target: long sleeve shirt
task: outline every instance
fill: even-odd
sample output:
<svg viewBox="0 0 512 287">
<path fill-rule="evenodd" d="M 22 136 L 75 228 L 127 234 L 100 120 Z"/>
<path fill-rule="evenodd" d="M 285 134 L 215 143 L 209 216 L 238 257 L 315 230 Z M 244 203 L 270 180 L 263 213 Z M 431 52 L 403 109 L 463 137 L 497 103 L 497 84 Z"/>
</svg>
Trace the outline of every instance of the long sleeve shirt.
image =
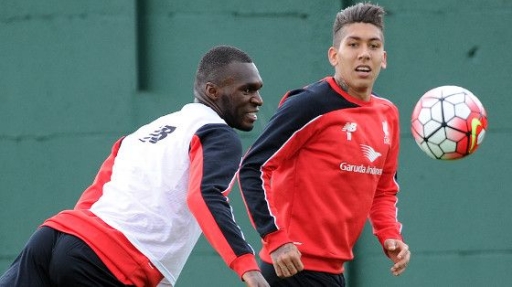
<svg viewBox="0 0 512 287">
<path fill-rule="evenodd" d="M 118 141 L 113 147 L 111 154 L 102 165 L 94 182 L 82 195 L 73 210 L 66 210 L 47 220 L 44 225 L 75 235 L 87 243 L 121 282 L 138 286 L 154 286 L 165 283 L 174 285 L 202 231 L 228 265 L 241 277 L 246 271 L 258 269 L 253 249 L 245 240 L 239 227 L 236 223 L 227 196 L 234 182 L 242 154 L 241 142 L 236 132 L 223 121 L 211 108 L 199 103 L 184 105 L 182 110 L 159 118 Z"/>
<path fill-rule="evenodd" d="M 373 225 L 373 231 L 381 243 L 388 238 L 402 239 L 401 226 L 397 219 L 397 194 L 399 187 L 396 180 L 399 149 L 399 121 L 397 108 L 388 100 L 372 95 L 369 101 L 362 101 L 350 96 L 338 86 L 332 77 L 327 77 L 304 88 L 288 92 L 282 100 L 277 111 L 243 159 L 239 176 L 241 191 L 252 222 L 262 238 L 263 247 L 260 253 L 262 260 L 271 263 L 270 253 L 285 243 L 294 242 L 300 250 L 305 269 L 333 273 L 343 272 L 343 263 L 353 258 L 352 249 L 368 217 Z"/>
</svg>

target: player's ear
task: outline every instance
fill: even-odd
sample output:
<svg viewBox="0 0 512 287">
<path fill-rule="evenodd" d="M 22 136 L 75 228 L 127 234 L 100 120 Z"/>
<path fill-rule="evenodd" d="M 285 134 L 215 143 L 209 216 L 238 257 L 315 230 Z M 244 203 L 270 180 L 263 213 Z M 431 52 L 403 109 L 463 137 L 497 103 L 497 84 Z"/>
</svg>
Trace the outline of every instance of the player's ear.
<svg viewBox="0 0 512 287">
<path fill-rule="evenodd" d="M 381 68 L 384 69 L 387 67 L 387 55 L 386 51 L 383 51 L 383 57 L 381 65 Z"/>
<path fill-rule="evenodd" d="M 331 46 L 328 50 L 328 57 L 329 61 L 332 66 L 336 66 L 338 62 L 338 56 L 337 58 L 338 53 L 337 49 L 335 47 Z"/>
<path fill-rule="evenodd" d="M 205 88 L 205 94 L 212 100 L 216 100 L 219 96 L 219 90 L 216 84 L 215 84 L 211 82 L 207 82 Z"/>
</svg>

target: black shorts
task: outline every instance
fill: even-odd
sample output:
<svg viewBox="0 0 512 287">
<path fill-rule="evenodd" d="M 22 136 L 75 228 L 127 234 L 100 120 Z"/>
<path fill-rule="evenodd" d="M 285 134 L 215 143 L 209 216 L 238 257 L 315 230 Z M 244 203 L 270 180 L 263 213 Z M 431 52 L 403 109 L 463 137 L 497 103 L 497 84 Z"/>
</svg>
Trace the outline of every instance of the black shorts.
<svg viewBox="0 0 512 287">
<path fill-rule="evenodd" d="M 334 274 L 314 271 L 304 270 L 291 277 L 282 279 L 277 276 L 274 268 L 272 264 L 261 262 L 260 267 L 263 275 L 268 282 L 272 287 L 345 287 L 345 279 L 343 274 Z"/>
<path fill-rule="evenodd" d="M 58 231 L 48 227 L 41 227 L 33 234 L 21 252 L 10 267 L 0 278 L 0 287 L 52 287 L 95 286 L 111 286 L 113 287 L 124 286 L 108 269 L 96 254 L 85 242 L 74 236 L 64 233 Z"/>
</svg>

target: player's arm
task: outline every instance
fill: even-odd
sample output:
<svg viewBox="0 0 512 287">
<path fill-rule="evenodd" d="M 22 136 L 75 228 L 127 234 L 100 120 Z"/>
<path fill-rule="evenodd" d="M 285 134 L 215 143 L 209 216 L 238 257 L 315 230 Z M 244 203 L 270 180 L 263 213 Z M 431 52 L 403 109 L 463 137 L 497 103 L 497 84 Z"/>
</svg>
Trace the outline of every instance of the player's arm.
<svg viewBox="0 0 512 287">
<path fill-rule="evenodd" d="M 391 270 L 393 275 L 398 276 L 405 271 L 411 256 L 409 247 L 404 241 L 401 232 L 402 225 L 397 218 L 397 209 L 396 205 L 397 201 L 398 184 L 390 183 L 384 188 L 380 189 L 376 194 L 370 213 L 370 220 L 372 224 L 374 233 L 377 237 L 382 246 L 383 250 L 386 255 L 393 263 Z M 394 181 L 396 182 L 396 177 L 393 177 Z"/>
<path fill-rule="evenodd" d="M 385 188 L 382 188 L 377 191 L 371 208 L 369 217 L 373 228 L 373 232 L 377 237 L 382 246 L 386 239 L 396 239 L 403 240 L 401 233 L 402 226 L 397 217 L 397 200 L 398 184 L 396 184 L 396 176 L 389 176 L 393 179 L 388 179 L 388 183 Z"/>
<path fill-rule="evenodd" d="M 275 207 L 275 194 L 289 192 L 285 186 L 282 190 L 275 190 L 271 183 L 274 171 L 296 154 L 313 135 L 314 130 L 304 129 L 307 125 L 322 115 L 332 111 L 352 105 L 334 93 L 327 97 L 319 95 L 318 90 L 327 89 L 329 84 L 323 80 L 316 83 L 313 89 L 308 88 L 293 90 L 285 94 L 276 112 L 271 118 L 262 133 L 256 140 L 243 159 L 239 174 L 240 187 L 252 224 L 260 235 L 266 248 L 272 252 L 284 244 L 292 242 L 288 236 L 278 211 Z"/>
<path fill-rule="evenodd" d="M 395 106 L 391 106 L 387 112 L 387 121 L 389 125 L 389 130 L 391 139 L 389 149 L 386 155 L 382 174 L 379 180 L 370 212 L 369 216 L 373 227 L 373 231 L 383 247 L 385 239 L 397 239 L 402 240 L 401 232 L 402 226 L 397 217 L 397 194 L 399 191 L 399 187 L 397 179 L 398 160 L 400 143 L 400 129 L 398 117 L 398 111 Z"/>
<path fill-rule="evenodd" d="M 243 159 L 239 175 L 239 183 L 243 198 L 252 223 L 260 235 L 265 246 L 269 251 L 276 274 L 280 277 L 289 277 L 302 270 L 304 266 L 300 259 L 301 253 L 289 237 L 278 211 L 274 206 L 275 193 L 289 191 L 285 190 L 275 190 L 271 184 L 274 170 L 278 168 L 287 158 L 298 150 L 309 137 L 296 132 L 314 117 L 306 110 L 301 110 L 309 106 L 302 100 L 293 100 L 282 105 L 270 120 L 264 131 L 258 138 Z"/>
<path fill-rule="evenodd" d="M 391 269 L 392 273 L 397 276 L 401 274 L 405 269 L 410 259 L 409 245 L 405 244 L 401 232 L 402 226 L 397 217 L 398 213 L 397 206 L 398 199 L 397 196 L 399 189 L 397 178 L 398 159 L 400 142 L 399 133 L 398 112 L 395 108 L 394 116 L 394 120 L 391 120 L 393 138 L 390 149 L 387 155 L 383 173 L 380 179 L 372 207 L 370 211 L 370 219 L 374 232 L 382 246 L 385 253 L 394 263 Z"/>
<path fill-rule="evenodd" d="M 245 240 L 239 227 L 236 223 L 227 196 L 232 186 L 240 161 L 242 153 L 241 143 L 235 131 L 226 125 L 212 124 L 203 127 L 196 132 L 190 144 L 190 174 L 187 201 L 188 206 L 200 225 L 206 238 L 227 264 L 231 268 L 241 277 L 248 271 L 259 270 L 255 258 L 253 250 Z"/>
<path fill-rule="evenodd" d="M 298 149 L 301 144 L 300 140 L 290 140 L 296 131 L 302 127 L 310 119 L 305 116 L 306 112 L 302 113 L 296 107 L 308 107 L 299 103 L 292 103 L 286 102 L 272 117 L 262 133 L 256 140 L 243 158 L 239 174 L 239 183 L 242 195 L 248 211 L 251 222 L 263 240 L 268 249 L 272 251 L 285 244 L 291 242 L 283 225 L 278 212 L 274 206 L 274 197 L 277 192 L 286 192 L 286 190 L 274 190 L 271 183 L 274 172 L 289 155 L 294 153 Z"/>
</svg>

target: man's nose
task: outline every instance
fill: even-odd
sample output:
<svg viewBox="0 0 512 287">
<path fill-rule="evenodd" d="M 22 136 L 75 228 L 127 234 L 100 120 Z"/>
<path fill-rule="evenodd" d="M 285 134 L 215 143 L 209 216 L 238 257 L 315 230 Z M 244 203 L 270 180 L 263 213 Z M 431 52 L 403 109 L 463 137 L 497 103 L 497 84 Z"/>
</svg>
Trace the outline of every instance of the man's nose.
<svg viewBox="0 0 512 287">
<path fill-rule="evenodd" d="M 257 105 L 260 106 L 264 105 L 263 104 L 263 100 L 259 91 L 257 91 L 254 96 L 253 98 L 252 96 L 252 102 Z"/>
</svg>

